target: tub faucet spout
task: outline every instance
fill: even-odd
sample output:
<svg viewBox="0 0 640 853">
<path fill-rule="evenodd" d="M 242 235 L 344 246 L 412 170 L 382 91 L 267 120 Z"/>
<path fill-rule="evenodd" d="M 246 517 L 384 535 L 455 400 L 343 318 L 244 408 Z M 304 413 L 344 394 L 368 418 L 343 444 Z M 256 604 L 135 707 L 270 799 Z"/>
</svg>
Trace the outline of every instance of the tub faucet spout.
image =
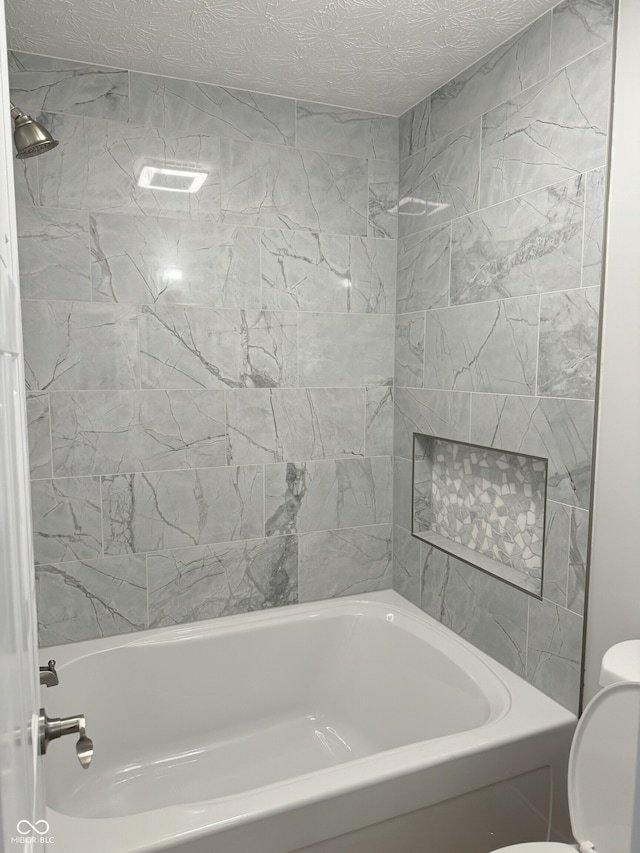
<svg viewBox="0 0 640 853">
<path fill-rule="evenodd" d="M 76 745 L 76 753 L 82 768 L 87 769 L 91 763 L 93 756 L 93 742 L 86 734 L 86 721 L 83 715 L 64 718 L 49 718 L 44 708 L 40 708 L 39 722 L 40 753 L 45 755 L 50 741 L 65 735 L 79 733 L 79 738 Z"/>
</svg>

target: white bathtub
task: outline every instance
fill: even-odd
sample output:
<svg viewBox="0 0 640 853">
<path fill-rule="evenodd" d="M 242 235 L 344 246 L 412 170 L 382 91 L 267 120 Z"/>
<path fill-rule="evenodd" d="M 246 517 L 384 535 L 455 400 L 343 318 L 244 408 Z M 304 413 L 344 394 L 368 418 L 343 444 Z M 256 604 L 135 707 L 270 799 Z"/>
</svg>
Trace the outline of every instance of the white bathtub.
<svg viewBox="0 0 640 853">
<path fill-rule="evenodd" d="M 290 607 L 42 650 L 42 660 L 57 659 L 60 685 L 41 692 L 49 716 L 84 713 L 95 748 L 94 764 L 85 772 L 76 760 L 72 736 L 51 743 L 45 760 L 48 818 L 58 853 L 123 853 L 164 850 L 205 853 L 285 853 L 296 850 L 413 853 L 482 853 L 508 843 L 545 838 L 549 821 L 551 790 L 565 791 L 564 771 L 575 717 L 394 593 L 387 592 Z M 566 829 L 566 803 L 558 792 L 555 818 L 560 830 Z"/>
</svg>

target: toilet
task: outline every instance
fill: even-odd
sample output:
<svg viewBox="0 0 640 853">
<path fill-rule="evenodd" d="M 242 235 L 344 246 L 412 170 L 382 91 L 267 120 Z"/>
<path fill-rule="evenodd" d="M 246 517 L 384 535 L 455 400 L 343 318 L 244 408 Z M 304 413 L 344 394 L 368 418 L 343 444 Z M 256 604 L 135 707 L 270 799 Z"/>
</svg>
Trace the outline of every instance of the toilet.
<svg viewBox="0 0 640 853">
<path fill-rule="evenodd" d="M 537 842 L 512 845 L 493 853 L 569 853 L 578 850 L 582 853 L 640 853 L 640 682 L 619 682 L 606 687 L 592 699 L 577 725 L 570 752 L 568 775 L 569 810 L 575 845 L 552 842 Z"/>
</svg>

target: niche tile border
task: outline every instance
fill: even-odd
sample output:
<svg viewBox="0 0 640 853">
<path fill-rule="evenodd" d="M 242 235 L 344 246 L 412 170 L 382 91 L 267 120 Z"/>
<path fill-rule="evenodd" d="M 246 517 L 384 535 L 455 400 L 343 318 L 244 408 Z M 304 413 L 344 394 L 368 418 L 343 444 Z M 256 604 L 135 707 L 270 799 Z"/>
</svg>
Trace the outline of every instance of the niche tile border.
<svg viewBox="0 0 640 853">
<path fill-rule="evenodd" d="M 411 493 L 411 535 L 416 538 L 540 600 L 543 596 L 548 464 L 547 458 L 427 434 L 413 432 Z"/>
</svg>

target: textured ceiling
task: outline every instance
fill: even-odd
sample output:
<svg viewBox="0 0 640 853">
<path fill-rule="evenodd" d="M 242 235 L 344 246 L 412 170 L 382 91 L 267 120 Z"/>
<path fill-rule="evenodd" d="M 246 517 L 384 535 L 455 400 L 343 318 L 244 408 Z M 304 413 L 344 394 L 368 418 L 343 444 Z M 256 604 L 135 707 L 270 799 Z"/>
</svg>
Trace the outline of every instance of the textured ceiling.
<svg viewBox="0 0 640 853">
<path fill-rule="evenodd" d="M 211 83 L 398 115 L 555 4 L 558 0 L 44 0 L 6 0 L 10 46 L 17 50 Z"/>
</svg>

